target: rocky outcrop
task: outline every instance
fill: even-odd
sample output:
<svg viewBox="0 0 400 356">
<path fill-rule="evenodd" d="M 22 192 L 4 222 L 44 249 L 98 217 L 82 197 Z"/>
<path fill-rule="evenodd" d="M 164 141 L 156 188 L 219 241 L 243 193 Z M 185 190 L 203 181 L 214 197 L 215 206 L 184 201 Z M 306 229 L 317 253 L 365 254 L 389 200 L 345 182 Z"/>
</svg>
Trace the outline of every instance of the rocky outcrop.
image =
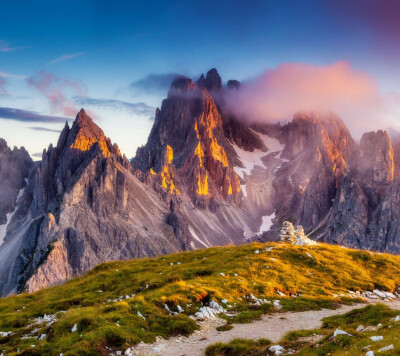
<svg viewBox="0 0 400 356">
<path fill-rule="evenodd" d="M 341 179 L 332 208 L 322 224 L 313 233 L 314 237 L 330 243 L 338 243 L 353 247 L 395 253 L 400 253 L 400 234 L 398 230 L 399 218 L 398 209 L 400 205 L 399 194 L 400 180 L 395 173 L 398 168 L 393 147 L 387 131 L 370 132 L 363 135 L 359 146 L 355 151 L 348 169 Z"/>
<path fill-rule="evenodd" d="M 43 159 L 32 172 L 20 206 L 11 223 L 15 228 L 8 231 L 4 244 L 0 248 L 0 293 L 5 294 L 25 288 L 30 291 L 49 285 L 62 282 L 74 276 L 81 275 L 98 264 L 105 261 L 158 255 L 177 251 L 188 248 L 189 243 L 182 234 L 175 235 L 173 227 L 166 221 L 171 213 L 169 204 L 161 199 L 159 195 L 144 184 L 133 174 L 129 161 L 120 154 L 117 146 L 112 144 L 99 127 L 81 110 L 71 128 L 66 125 L 55 148 L 51 146 L 43 154 Z"/>
<path fill-rule="evenodd" d="M 334 116 L 319 117 L 316 113 L 309 114 L 298 114 L 294 116 L 293 121 L 282 127 L 280 137 L 284 144 L 284 148 L 279 156 L 285 161 L 275 169 L 272 182 L 273 191 L 270 195 L 273 200 L 275 216 L 279 217 L 269 231 L 262 235 L 264 239 L 273 239 L 284 220 L 289 220 L 304 227 L 307 233 L 322 222 L 332 207 L 339 180 L 346 168 L 352 151 L 355 146 L 350 134 L 341 120 Z"/>
<path fill-rule="evenodd" d="M 356 165 L 360 177 L 365 181 L 376 183 L 387 183 L 392 181 L 394 177 L 394 153 L 391 141 L 389 135 L 386 131 L 378 130 L 380 131 L 365 133 L 362 137 L 360 143 L 359 152 L 358 152 Z"/>
<path fill-rule="evenodd" d="M 248 229 L 245 215 L 235 204 L 234 199 L 239 199 L 240 183 L 236 175 L 229 165 L 229 160 L 217 137 L 223 137 L 222 122 L 211 96 L 187 79 L 182 78 L 174 83 L 164 107 L 158 112 L 153 137 L 155 145 L 147 148 L 149 160 L 135 161 L 145 165 L 152 164 L 147 171 L 134 170 L 128 160 L 83 110 L 79 112 L 71 128 L 66 124 L 55 147 L 51 145 L 43 152 L 42 161 L 35 164 L 30 173 L 29 182 L 20 199 L 3 244 L 0 248 L 0 294 L 4 295 L 22 290 L 33 291 L 43 287 L 63 282 L 75 276 L 81 275 L 101 262 L 165 254 L 183 250 L 242 241 L 244 229 Z M 189 116 L 196 107 L 196 115 L 184 120 L 177 108 L 182 108 Z M 174 132 L 180 134 L 171 139 Z M 167 114 L 164 121 L 164 108 Z"/>
<path fill-rule="evenodd" d="M 161 110 L 157 110 L 155 122 L 148 141 L 146 145 L 138 149 L 136 156 L 131 163 L 133 167 L 144 172 L 150 171 L 156 175 L 166 176 L 165 166 L 162 162 L 167 146 L 173 153 L 170 164 L 174 167 L 175 175 L 181 186 L 174 185 L 178 191 L 183 191 L 188 194 L 197 206 L 205 208 L 216 208 L 219 202 L 223 200 L 239 204 L 241 199 L 240 180 L 232 168 L 235 161 L 236 156 L 224 133 L 222 117 L 212 96 L 206 89 L 215 90 L 220 88 L 220 78 L 217 72 L 210 71 L 202 84 L 196 85 L 191 79 L 184 77 L 176 79 L 172 84 L 167 99 L 163 101 Z M 169 172 L 172 167 L 167 167 Z M 167 183 L 165 188 L 169 189 Z"/>
<path fill-rule="evenodd" d="M 17 197 L 19 193 L 26 185 L 25 181 L 33 164 L 33 162 L 28 153 L 22 146 L 19 150 L 16 146 L 11 150 L 8 146 L 6 141 L 0 138 L 0 216 L 0 226 L 7 224 L 7 214 L 11 214 L 15 209 Z M 2 241 L 2 237 L 0 235 L 0 241 Z"/>
<path fill-rule="evenodd" d="M 82 109 L 71 126 L 66 124 L 56 145 L 44 150 L 41 162 L 33 163 L 24 149 L 12 151 L 0 140 L 0 222 L 9 218 L 3 244 L 0 245 L 0 295 L 26 290 L 33 291 L 81 275 L 101 262 L 164 254 L 178 251 L 255 240 L 277 240 L 283 221 L 303 226 L 306 234 L 315 240 L 380 251 L 400 253 L 400 143 L 383 131 L 366 133 L 357 145 L 342 121 L 333 114 L 322 116 L 315 113 L 296 113 L 292 121 L 285 124 L 248 124 L 245 118 L 232 115 L 225 100 L 230 90 L 240 90 L 240 83 L 231 80 L 225 88 L 217 71 L 213 69 L 195 83 L 188 77 L 179 77 L 173 81 L 167 97 L 156 112 L 154 124 L 147 142 L 130 162 Z"/>
<path fill-rule="evenodd" d="M 222 87 L 222 80 L 218 72 L 215 68 L 213 68 L 207 72 L 206 77 L 202 74 L 199 79 L 198 78 L 197 85 L 201 88 L 205 88 L 208 92 L 219 91 Z"/>
</svg>

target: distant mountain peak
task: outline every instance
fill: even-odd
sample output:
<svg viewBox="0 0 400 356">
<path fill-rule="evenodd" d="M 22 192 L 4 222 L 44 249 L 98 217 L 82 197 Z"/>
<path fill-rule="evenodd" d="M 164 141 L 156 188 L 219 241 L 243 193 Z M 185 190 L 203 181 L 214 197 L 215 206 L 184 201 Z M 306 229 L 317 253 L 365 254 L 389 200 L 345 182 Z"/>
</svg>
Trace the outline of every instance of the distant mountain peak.
<svg viewBox="0 0 400 356">
<path fill-rule="evenodd" d="M 217 70 L 218 69 L 212 68 L 207 72 L 206 77 L 202 73 L 201 75 L 197 82 L 197 84 L 200 88 L 204 88 L 208 90 L 209 91 L 217 91 L 221 89 L 222 87 L 222 80 Z"/>
<path fill-rule="evenodd" d="M 106 157 L 110 156 L 111 141 L 104 135 L 104 133 L 100 127 L 95 124 L 91 117 L 87 115 L 84 109 L 82 108 L 77 115 L 69 134 L 67 143 L 70 148 L 77 149 L 81 151 L 89 151 L 94 144 L 98 142 L 102 152 Z"/>
<path fill-rule="evenodd" d="M 168 98 L 174 97 L 174 96 L 178 95 L 178 96 L 197 91 L 199 89 L 198 88 L 194 82 L 189 78 L 185 76 L 181 76 L 176 78 L 175 78 L 171 84 L 170 90 L 169 90 L 168 94 Z"/>
</svg>

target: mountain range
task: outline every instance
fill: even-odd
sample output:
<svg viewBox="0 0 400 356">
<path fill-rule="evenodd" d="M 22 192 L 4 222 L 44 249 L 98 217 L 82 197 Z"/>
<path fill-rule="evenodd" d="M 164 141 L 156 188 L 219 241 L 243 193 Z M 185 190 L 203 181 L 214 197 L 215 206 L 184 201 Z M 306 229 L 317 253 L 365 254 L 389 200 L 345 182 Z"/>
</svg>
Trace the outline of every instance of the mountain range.
<svg viewBox="0 0 400 356">
<path fill-rule="evenodd" d="M 288 123 L 252 123 L 231 111 L 226 99 L 231 91 L 241 90 L 241 83 L 230 79 L 225 87 L 216 69 L 212 69 L 196 81 L 183 76 L 177 77 L 172 83 L 167 97 L 156 111 L 154 124 L 146 144 L 138 149 L 135 157 L 129 160 L 82 109 L 71 126 L 67 122 L 55 146 L 50 145 L 43 153 L 41 161 L 33 162 L 24 148 L 10 150 L 5 141 L 0 138 L 0 295 L 37 290 L 82 275 L 101 262 L 146 257 L 219 245 L 238 244 L 250 241 L 273 241 L 279 238 L 278 232 L 285 220 L 303 226 L 308 236 L 314 240 L 351 247 L 398 254 L 400 250 L 400 137 L 393 132 L 381 131 L 364 133 L 359 143 L 354 140 L 342 120 L 334 114 L 298 113 Z"/>
</svg>

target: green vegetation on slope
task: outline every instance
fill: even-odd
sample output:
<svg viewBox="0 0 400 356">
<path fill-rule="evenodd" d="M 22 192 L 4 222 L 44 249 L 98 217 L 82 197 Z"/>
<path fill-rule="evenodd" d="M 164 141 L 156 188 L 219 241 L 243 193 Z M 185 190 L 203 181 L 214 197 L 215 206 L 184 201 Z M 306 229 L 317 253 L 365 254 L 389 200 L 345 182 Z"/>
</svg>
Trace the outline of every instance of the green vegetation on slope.
<svg viewBox="0 0 400 356">
<path fill-rule="evenodd" d="M 364 308 L 356 309 L 346 314 L 325 318 L 322 329 L 293 331 L 289 333 L 278 343 L 287 351 L 303 356 L 320 356 L 333 355 L 337 356 L 348 355 L 364 355 L 369 351 L 373 351 L 375 355 L 387 356 L 400 354 L 400 321 L 394 321 L 395 316 L 399 315 L 399 311 L 390 310 L 386 305 L 377 305 L 370 305 Z M 239 356 L 250 355 L 257 356 L 274 355 L 269 349 L 272 343 L 262 339 L 257 341 L 242 339 L 236 339 L 226 343 L 217 343 L 209 346 L 206 350 L 206 356 Z M 333 336 L 337 328 L 350 334 Z M 373 342 L 370 337 L 379 335 L 383 337 L 382 341 Z M 379 350 L 393 344 L 393 349 L 379 352 Z M 363 329 L 356 329 L 361 325 Z"/>
<path fill-rule="evenodd" d="M 357 291 L 371 290 L 375 288 L 393 292 L 400 283 L 400 257 L 347 249 L 322 244 L 315 246 L 296 246 L 280 243 L 254 244 L 236 247 L 232 246 L 187 252 L 157 258 L 112 262 L 100 265 L 84 276 L 70 281 L 63 285 L 46 289 L 32 294 L 26 294 L 0 299 L 0 332 L 12 331 L 12 335 L 0 337 L 0 351 L 5 350 L 6 355 L 92 355 L 107 354 L 109 350 L 122 350 L 141 341 L 153 342 L 158 335 L 165 337 L 179 334 L 188 335 L 198 328 L 196 322 L 187 316 L 194 314 L 202 304 L 206 304 L 213 299 L 221 303 L 221 299 L 228 299 L 227 308 L 235 316 L 227 317 L 228 322 L 248 322 L 273 310 L 272 304 L 250 305 L 247 298 L 250 294 L 270 300 L 280 299 L 284 310 L 302 310 L 332 307 L 345 300 L 336 299 L 332 295 Z M 54 315 L 53 322 L 35 323 L 35 319 L 45 315 Z M 178 304 L 184 309 L 184 313 L 172 315 L 163 307 L 166 303 L 172 311 L 177 311 Z M 278 291 L 287 297 L 278 297 Z M 71 331 L 76 324 L 76 332 Z"/>
</svg>

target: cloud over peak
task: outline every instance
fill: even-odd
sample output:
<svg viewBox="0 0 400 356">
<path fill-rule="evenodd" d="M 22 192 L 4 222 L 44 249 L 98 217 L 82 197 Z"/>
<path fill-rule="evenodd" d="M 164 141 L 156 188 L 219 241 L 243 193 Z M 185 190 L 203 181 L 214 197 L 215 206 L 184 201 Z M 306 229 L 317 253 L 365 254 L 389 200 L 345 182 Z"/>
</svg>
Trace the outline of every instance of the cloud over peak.
<svg viewBox="0 0 400 356">
<path fill-rule="evenodd" d="M 333 112 L 339 114 L 353 131 L 374 129 L 385 124 L 390 121 L 389 115 L 393 108 L 386 107 L 386 95 L 381 93 L 376 80 L 371 76 L 364 72 L 353 69 L 349 62 L 341 61 L 328 65 L 318 65 L 299 63 L 287 63 L 266 71 L 260 76 L 244 82 L 240 90 L 230 91 L 227 97 L 227 102 L 233 113 L 240 117 L 244 117 L 253 122 L 288 120 L 292 118 L 293 114 L 299 111 L 305 112 L 314 111 L 322 113 Z"/>
</svg>

